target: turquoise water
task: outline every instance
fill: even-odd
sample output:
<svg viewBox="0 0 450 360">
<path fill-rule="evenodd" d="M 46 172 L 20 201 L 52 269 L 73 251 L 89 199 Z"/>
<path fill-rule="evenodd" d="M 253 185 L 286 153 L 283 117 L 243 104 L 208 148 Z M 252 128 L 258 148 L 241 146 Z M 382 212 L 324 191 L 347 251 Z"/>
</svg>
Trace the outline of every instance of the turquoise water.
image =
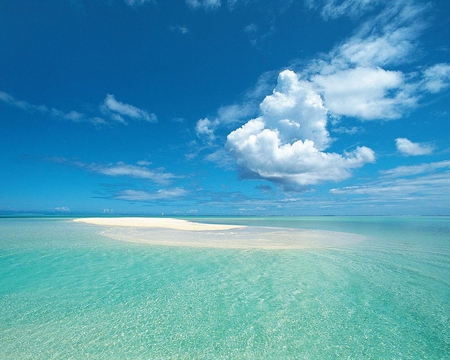
<svg viewBox="0 0 450 360">
<path fill-rule="evenodd" d="M 275 218 L 200 218 L 203 222 L 226 223 L 350 232 L 366 236 L 365 241 L 336 248 L 291 250 L 235 249 L 211 249 L 157 246 L 120 242 L 101 236 L 98 227 L 71 222 L 66 219 L 48 219 L 0 218 L 0 359 L 321 359 L 450 359 L 450 217 L 307 217 Z"/>
</svg>

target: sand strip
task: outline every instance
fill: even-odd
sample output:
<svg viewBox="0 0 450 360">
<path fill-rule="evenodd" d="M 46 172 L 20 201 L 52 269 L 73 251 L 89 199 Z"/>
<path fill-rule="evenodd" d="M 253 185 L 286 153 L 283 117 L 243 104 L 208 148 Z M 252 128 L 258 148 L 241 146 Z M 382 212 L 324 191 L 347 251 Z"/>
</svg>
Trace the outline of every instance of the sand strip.
<svg viewBox="0 0 450 360">
<path fill-rule="evenodd" d="M 107 226 L 133 227 L 136 228 L 154 228 L 169 229 L 191 231 L 203 231 L 226 230 L 241 228 L 245 226 L 233 225 L 205 224 L 180 219 L 166 218 L 155 218 L 133 217 L 119 217 L 117 218 L 79 218 L 72 221 L 85 223 L 94 225 Z"/>
</svg>

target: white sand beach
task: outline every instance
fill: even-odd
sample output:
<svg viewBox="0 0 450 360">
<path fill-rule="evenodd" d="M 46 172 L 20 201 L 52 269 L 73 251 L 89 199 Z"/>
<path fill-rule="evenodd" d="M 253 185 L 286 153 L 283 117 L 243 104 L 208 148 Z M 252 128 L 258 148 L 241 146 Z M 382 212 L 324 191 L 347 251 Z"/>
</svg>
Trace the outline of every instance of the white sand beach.
<svg viewBox="0 0 450 360">
<path fill-rule="evenodd" d="M 203 231 L 226 230 L 241 228 L 245 226 L 233 225 L 207 224 L 188 221 L 186 220 L 170 218 L 157 218 L 135 217 L 119 217 L 115 218 L 79 218 L 72 221 L 85 223 L 94 225 L 109 226 L 134 227 L 137 228 L 154 228 L 169 229 L 191 231 Z"/>
</svg>

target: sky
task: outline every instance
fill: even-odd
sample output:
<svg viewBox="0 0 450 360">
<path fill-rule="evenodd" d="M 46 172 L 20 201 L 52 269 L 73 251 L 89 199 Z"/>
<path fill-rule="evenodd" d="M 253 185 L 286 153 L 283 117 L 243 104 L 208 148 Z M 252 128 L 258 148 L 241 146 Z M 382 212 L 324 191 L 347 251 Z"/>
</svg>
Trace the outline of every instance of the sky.
<svg viewBox="0 0 450 360">
<path fill-rule="evenodd" d="M 0 213 L 172 215 L 176 216 L 233 215 L 450 215 L 450 1 L 400 0 L 2 0 L 0 6 Z"/>
</svg>

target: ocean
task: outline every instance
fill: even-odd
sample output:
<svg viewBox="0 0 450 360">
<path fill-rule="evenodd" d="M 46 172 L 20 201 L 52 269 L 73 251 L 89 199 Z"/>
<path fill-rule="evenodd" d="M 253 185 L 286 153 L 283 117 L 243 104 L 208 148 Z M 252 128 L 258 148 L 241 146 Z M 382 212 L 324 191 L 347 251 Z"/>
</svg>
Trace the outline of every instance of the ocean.
<svg viewBox="0 0 450 360">
<path fill-rule="evenodd" d="M 70 218 L 34 217 L 0 217 L 0 359 L 407 359 L 450 359 L 450 217 L 336 217 L 210 217 L 186 218 L 192 221 L 288 229 L 315 230 L 356 234 L 359 240 L 298 249 L 228 248 L 153 245 L 121 241 L 102 235 L 102 227 L 72 222 Z"/>
</svg>

